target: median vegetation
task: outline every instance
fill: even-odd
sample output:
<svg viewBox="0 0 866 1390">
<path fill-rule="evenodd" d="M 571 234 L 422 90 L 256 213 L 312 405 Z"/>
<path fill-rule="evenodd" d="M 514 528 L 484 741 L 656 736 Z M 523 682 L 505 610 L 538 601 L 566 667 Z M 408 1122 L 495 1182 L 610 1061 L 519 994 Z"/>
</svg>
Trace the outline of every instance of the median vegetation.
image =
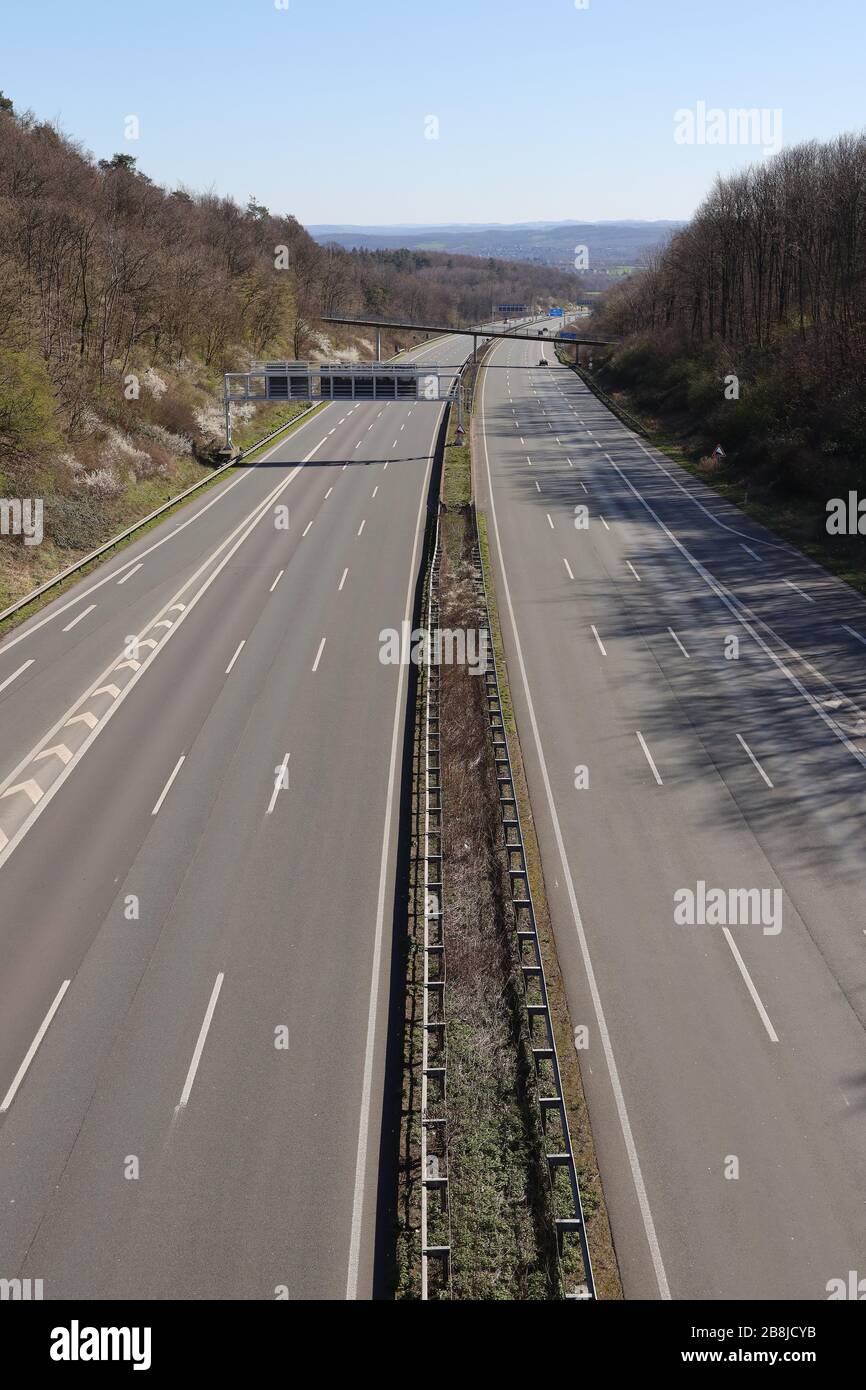
<svg viewBox="0 0 866 1390">
<path fill-rule="evenodd" d="M 447 1161 L 450 1221 L 436 1223 L 437 1239 L 451 1239 L 450 1282 L 432 1281 L 431 1296 L 467 1300 L 557 1300 L 582 1282 L 582 1265 L 559 1259 L 546 1155 L 512 899 L 484 677 L 465 664 L 441 667 L 440 704 L 444 901 Z M 418 1298 L 420 1287 L 420 1071 L 423 998 L 423 731 L 424 671 L 419 681 L 414 771 L 413 852 L 408 941 L 398 1239 L 398 1297 Z M 519 754 L 516 789 L 527 836 L 527 858 L 543 947 L 555 1032 L 600 1298 L 622 1296 L 545 897 Z M 455 631 L 478 631 L 487 621 L 477 583 L 475 548 L 478 542 L 472 497 L 470 437 L 460 438 L 452 417 L 441 482 L 439 603 L 441 627 Z M 512 750 L 518 751 L 506 682 L 501 689 Z M 505 674 L 494 604 L 493 633 L 501 679 Z M 486 546 L 482 517 L 482 554 Z"/>
</svg>

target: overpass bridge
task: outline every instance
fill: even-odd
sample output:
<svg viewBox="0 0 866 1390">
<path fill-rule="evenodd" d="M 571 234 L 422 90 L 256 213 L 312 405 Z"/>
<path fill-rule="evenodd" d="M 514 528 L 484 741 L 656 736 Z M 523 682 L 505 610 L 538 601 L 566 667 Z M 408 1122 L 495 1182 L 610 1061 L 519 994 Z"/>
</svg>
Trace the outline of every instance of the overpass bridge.
<svg viewBox="0 0 866 1390">
<path fill-rule="evenodd" d="M 510 338 L 518 340 L 537 341 L 542 330 L 534 329 L 521 332 L 510 329 L 497 329 L 482 325 L 457 326 L 449 324 L 382 320 L 381 319 L 323 315 L 319 321 L 336 326 L 374 328 L 379 336 L 384 328 L 423 334 L 458 334 L 472 336 L 477 344 L 478 338 Z M 565 341 L 582 345 L 602 346 L 620 342 L 620 338 L 595 335 L 570 330 Z M 544 322 L 551 324 L 564 324 L 565 319 L 544 316 Z M 560 328 L 551 336 L 554 340 L 564 336 Z M 381 357 L 381 346 L 378 342 L 377 357 Z"/>
</svg>

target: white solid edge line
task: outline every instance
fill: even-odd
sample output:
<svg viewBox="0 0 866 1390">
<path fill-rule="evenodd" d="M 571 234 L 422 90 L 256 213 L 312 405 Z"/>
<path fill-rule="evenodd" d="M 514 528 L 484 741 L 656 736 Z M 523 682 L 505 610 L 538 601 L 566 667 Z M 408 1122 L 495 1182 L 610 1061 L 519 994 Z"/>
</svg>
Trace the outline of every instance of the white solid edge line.
<svg viewBox="0 0 866 1390">
<path fill-rule="evenodd" d="M 642 749 L 656 781 L 659 786 L 663 785 L 663 782 L 651 753 L 645 740 L 640 730 L 636 730 L 636 735 Z"/>
<path fill-rule="evenodd" d="M 607 1065 L 618 1116 L 661 1299 L 670 1300 L 671 1295 L 647 1194 L 604 1011 L 583 925 L 552 790 L 531 695 L 504 562 L 495 505 L 485 423 L 485 397 L 487 377 L 486 371 L 483 377 L 481 395 L 481 431 L 487 471 L 489 503 L 504 592 L 533 736 L 567 892 Z"/>
<path fill-rule="evenodd" d="M 302 461 L 304 463 L 309 461 L 327 441 L 328 436 L 326 434 L 313 449 L 309 451 Z"/>
<path fill-rule="evenodd" d="M 27 661 L 1 683 L 0 684 L 0 693 L 13 683 L 17 678 L 35 662 L 35 658 L 32 658 Z"/>
<path fill-rule="evenodd" d="M 156 816 L 161 808 L 169 791 L 179 772 L 185 760 L 185 753 L 179 759 L 175 767 L 163 789 L 152 811 L 152 816 Z"/>
<path fill-rule="evenodd" d="M 777 1043 L 779 1039 L 771 1022 L 732 935 L 728 927 L 722 927 L 723 933 L 733 954 L 743 979 L 771 1041 Z"/>
<path fill-rule="evenodd" d="M 781 550 L 786 554 L 802 560 L 803 556 L 791 547 L 779 542 L 771 542 L 763 539 L 753 538 L 722 521 L 700 502 L 696 496 L 677 479 L 643 443 L 632 431 L 626 431 L 627 435 L 641 450 L 652 463 L 700 510 L 704 513 L 713 524 L 739 538 L 754 539 L 756 544 L 761 544 L 771 549 Z M 718 494 L 710 494 L 717 500 L 722 500 Z"/>
<path fill-rule="evenodd" d="M 761 765 L 749 746 L 738 732 L 736 736 L 739 742 L 768 787 L 773 788 L 774 784 Z"/>
<path fill-rule="evenodd" d="M 21 1084 L 24 1079 L 59 1006 L 70 984 L 70 979 L 63 982 L 16 1074 L 0 1106 L 0 1113 L 5 1113 L 10 1107 Z"/>
<path fill-rule="evenodd" d="M 220 972 L 217 976 L 199 1034 L 177 1110 L 183 1109 L 188 1103 L 197 1072 L 224 978 L 224 972 Z"/>
<path fill-rule="evenodd" d="M 322 656 L 326 641 L 326 637 L 322 637 L 317 653 L 312 669 L 312 673 L 316 673 Z"/>
<path fill-rule="evenodd" d="M 282 787 L 283 778 L 291 755 L 287 751 L 279 768 L 274 781 L 274 789 L 266 812 L 267 816 L 272 814 Z"/>
<path fill-rule="evenodd" d="M 364 1193 L 372 1100 L 372 1082 L 384 924 L 385 899 L 388 880 L 388 861 L 399 752 L 399 740 L 407 666 L 402 662 L 399 667 L 397 695 L 395 706 L 379 879 L 374 950 L 364 1063 L 360 1117 L 356 1158 L 352 1221 L 347 1278 L 347 1299 L 354 1300 L 358 1297 L 361 1231 L 364 1207 Z M 418 550 L 437 438 L 443 414 L 440 408 L 430 443 L 428 461 L 422 487 L 411 560 L 405 607 L 405 620 L 410 622 Z"/>
<path fill-rule="evenodd" d="M 245 644 L 246 638 L 240 642 L 225 672 L 226 675 L 230 674 Z"/>
</svg>

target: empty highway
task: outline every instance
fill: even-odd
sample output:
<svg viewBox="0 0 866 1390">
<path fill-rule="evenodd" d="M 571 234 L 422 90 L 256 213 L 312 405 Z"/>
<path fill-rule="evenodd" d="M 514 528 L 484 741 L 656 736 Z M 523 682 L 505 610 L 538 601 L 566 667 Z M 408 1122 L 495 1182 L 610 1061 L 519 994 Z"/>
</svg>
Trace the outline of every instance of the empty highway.
<svg viewBox="0 0 866 1390">
<path fill-rule="evenodd" d="M 590 1042 L 580 1060 L 627 1298 L 823 1299 L 829 1281 L 862 1267 L 866 1233 L 866 906 L 863 878 L 866 756 L 866 603 L 634 436 L 547 348 L 504 343 L 493 348 L 484 377 L 473 458 L 481 509 L 486 511 L 509 671 L 553 918 L 574 1024 L 587 1024 Z M 709 888 L 763 890 L 781 914 L 760 924 L 682 925 L 675 920 L 675 894 Z"/>
<path fill-rule="evenodd" d="M 441 406 L 348 401 L 327 406 L 250 467 L 233 473 L 55 600 L 0 643 L 0 869 L 3 969 L 0 979 L 0 1276 L 41 1278 L 50 1298 L 369 1298 L 375 1287 L 375 1236 L 407 670 L 379 662 L 379 631 L 412 617 Z M 415 354 L 429 363 L 459 364 L 471 349 L 471 338 L 432 342 Z"/>
</svg>

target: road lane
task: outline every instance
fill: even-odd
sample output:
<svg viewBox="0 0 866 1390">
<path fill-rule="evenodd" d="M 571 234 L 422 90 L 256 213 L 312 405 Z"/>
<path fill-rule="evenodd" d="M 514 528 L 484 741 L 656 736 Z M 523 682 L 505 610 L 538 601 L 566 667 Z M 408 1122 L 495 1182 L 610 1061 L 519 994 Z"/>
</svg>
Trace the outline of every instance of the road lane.
<svg viewBox="0 0 866 1390">
<path fill-rule="evenodd" d="M 297 461 L 322 446 L 333 429 L 355 449 L 382 416 L 383 403 L 338 401 L 328 404 L 270 449 L 255 463 L 230 474 L 107 561 L 0 640 L 0 781 L 6 776 L 23 747 L 29 746 L 87 685 L 92 675 L 106 664 L 125 637 L 139 628 L 222 542 L 227 534 L 266 497 L 287 460 Z M 443 338 L 405 355 L 403 360 L 457 367 L 471 349 L 471 338 Z M 306 497 L 311 477 L 302 473 L 283 500 L 289 506 L 292 526 L 296 526 L 312 500 Z M 413 420 L 430 408 L 423 403 L 414 407 Z M 27 660 L 33 664 L 14 681 L 10 680 Z M 401 423 L 413 406 L 400 407 Z"/>
<path fill-rule="evenodd" d="M 770 636 L 774 653 L 808 682 L 798 690 L 674 545 L 640 500 L 647 477 L 652 508 L 712 576 L 739 541 L 661 473 L 613 418 L 565 368 L 535 368 L 536 353 L 518 344 L 496 347 L 483 388 L 483 431 L 475 455 L 482 506 L 490 507 L 493 553 L 512 685 L 560 952 L 575 1020 L 592 1022 L 584 1073 L 627 1296 L 822 1298 L 827 1280 L 856 1265 L 864 1240 L 864 1052 L 862 834 L 866 818 L 862 766 L 805 697 L 819 682 Z M 676 925 L 673 895 L 703 880 L 711 885 L 782 890 L 783 931 Z M 769 618 L 761 579 L 740 553 L 734 598 Z M 801 642 L 812 608 L 789 597 L 780 622 L 786 643 Z M 533 465 L 532 474 L 510 424 L 516 406 Z M 756 772 L 737 735 L 771 774 L 772 789 Z M 589 767 L 590 789 L 574 789 L 579 765 Z M 724 655 L 732 635 L 739 639 L 738 661 Z M 721 513 L 726 526 L 741 529 L 732 508 Z M 746 523 L 747 542 L 767 546 Z M 510 361 L 511 400 L 501 362 Z M 736 1157 L 740 1177 L 724 1176 Z"/>
<path fill-rule="evenodd" d="M 0 1128 L 0 1268 L 11 1273 L 39 1264 L 48 1297 L 272 1297 L 280 1285 L 296 1298 L 345 1296 L 351 1270 L 361 1297 L 372 1291 L 398 801 L 405 673 L 379 662 L 380 630 L 399 627 L 415 585 L 438 407 L 366 404 L 330 430 L 286 442 L 268 466 L 268 487 L 315 449 L 291 490 L 292 525 L 287 533 L 263 516 L 157 655 L 2 868 L 4 973 L 0 986 L 0 1090 L 10 1085 L 63 979 L 72 980 Z M 222 978 L 182 1114 L 175 1115 L 216 979 Z M 176 570 L 150 596 L 149 616 L 176 588 Z M 440 360 L 457 362 L 467 345 L 454 340 L 437 345 Z M 276 1030 L 286 1028 L 288 1048 L 275 1047 Z"/>
</svg>

